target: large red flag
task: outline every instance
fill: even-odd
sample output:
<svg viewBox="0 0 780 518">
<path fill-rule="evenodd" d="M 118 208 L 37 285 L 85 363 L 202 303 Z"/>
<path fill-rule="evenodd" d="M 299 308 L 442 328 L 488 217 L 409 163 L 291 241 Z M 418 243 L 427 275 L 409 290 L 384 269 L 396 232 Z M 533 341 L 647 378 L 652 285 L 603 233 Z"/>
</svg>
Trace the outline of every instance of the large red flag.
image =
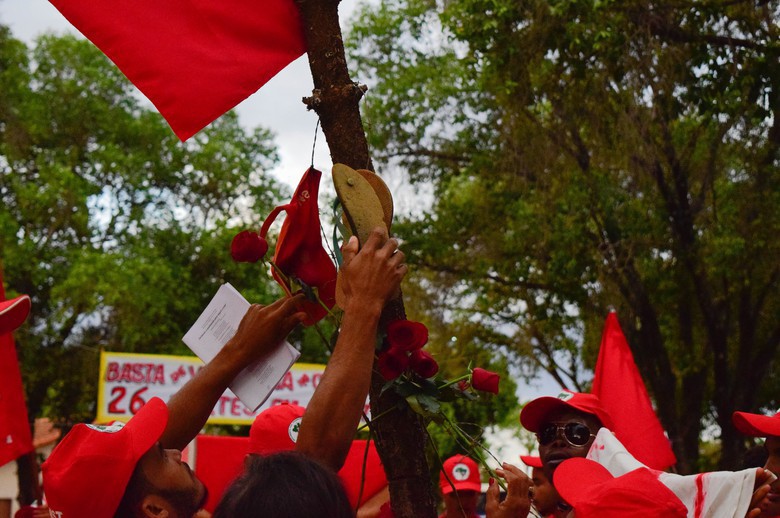
<svg viewBox="0 0 780 518">
<path fill-rule="evenodd" d="M 306 50 L 298 8 L 292 0 L 51 0 L 53 5 L 80 31 L 112 60 L 119 68 L 154 104 L 181 140 L 185 140 L 253 93 Z"/>
<path fill-rule="evenodd" d="M 32 440 L 20 371 L 14 341 L 11 333 L 0 335 L 0 466 L 5 464 L 33 450 Z M 0 301 L 6 300 L 3 286 L 2 271 L 0 271 Z"/>
<path fill-rule="evenodd" d="M 594 377 L 592 393 L 598 397 L 614 422 L 614 434 L 639 461 L 654 469 L 663 470 L 677 462 L 668 439 L 652 407 L 651 402 L 615 313 L 611 311 L 606 320 Z"/>
</svg>

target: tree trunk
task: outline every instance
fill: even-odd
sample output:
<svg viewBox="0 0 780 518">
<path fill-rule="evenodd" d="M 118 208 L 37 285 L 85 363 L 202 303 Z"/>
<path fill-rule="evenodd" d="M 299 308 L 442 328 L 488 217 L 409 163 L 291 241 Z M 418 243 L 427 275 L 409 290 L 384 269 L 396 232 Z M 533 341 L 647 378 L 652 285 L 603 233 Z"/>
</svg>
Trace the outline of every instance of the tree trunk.
<svg viewBox="0 0 780 518">
<path fill-rule="evenodd" d="M 318 114 L 333 162 L 356 168 L 373 169 L 359 110 L 359 101 L 364 92 L 359 85 L 349 78 L 338 16 L 338 0 L 298 0 L 303 21 L 314 88 L 312 97 L 304 98 L 304 103 Z M 391 391 L 379 396 L 384 383 L 375 368 L 370 393 L 372 415 L 377 416 L 387 413 L 387 417 L 376 419 L 371 428 L 376 438 L 377 450 L 383 462 L 388 479 L 394 516 L 401 518 L 432 518 L 436 516 L 434 496 L 425 451 L 427 433 L 421 417 L 413 412 L 403 400 Z M 383 330 L 388 321 L 406 317 L 402 301 L 400 297 L 385 308 L 380 325 Z"/>
</svg>

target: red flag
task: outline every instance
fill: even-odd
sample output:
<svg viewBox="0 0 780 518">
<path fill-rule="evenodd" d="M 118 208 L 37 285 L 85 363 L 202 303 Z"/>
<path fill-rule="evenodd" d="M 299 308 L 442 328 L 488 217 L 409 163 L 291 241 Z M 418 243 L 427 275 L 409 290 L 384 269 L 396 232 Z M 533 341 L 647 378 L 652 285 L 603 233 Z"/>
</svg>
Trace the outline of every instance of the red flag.
<svg viewBox="0 0 780 518">
<path fill-rule="evenodd" d="M 154 104 L 181 140 L 185 140 L 253 93 L 306 50 L 298 8 L 293 0 L 118 0 L 50 0 L 53 5 L 80 31 L 113 61 L 119 68 Z"/>
<path fill-rule="evenodd" d="M 606 410 L 614 421 L 614 432 L 616 436 L 636 459 L 653 469 L 663 470 L 677 462 L 668 439 L 652 407 L 651 402 L 615 313 L 611 311 L 606 320 L 594 377 L 592 393 L 598 397 Z"/>
<path fill-rule="evenodd" d="M 20 371 L 14 341 L 11 333 L 0 335 L 0 466 L 5 464 L 33 450 L 32 440 Z M 5 300 L 5 295 L 2 278 L 2 271 L 0 271 L 0 301 Z"/>
</svg>

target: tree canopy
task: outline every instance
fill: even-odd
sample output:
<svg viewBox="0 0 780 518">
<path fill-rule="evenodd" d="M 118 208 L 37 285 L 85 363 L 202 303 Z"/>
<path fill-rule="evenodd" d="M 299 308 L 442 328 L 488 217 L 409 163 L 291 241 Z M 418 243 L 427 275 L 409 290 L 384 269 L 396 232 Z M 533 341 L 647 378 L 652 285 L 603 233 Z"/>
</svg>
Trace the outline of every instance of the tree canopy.
<svg viewBox="0 0 780 518">
<path fill-rule="evenodd" d="M 731 412 L 776 407 L 780 345 L 780 217 L 775 209 L 780 199 L 780 78 L 778 70 L 780 3 L 773 1 L 652 2 L 599 0 L 452 0 L 394 0 L 365 6 L 352 27 L 350 53 L 360 79 L 371 86 L 364 106 L 375 160 L 386 168 L 401 168 L 413 181 L 433 184 L 433 208 L 396 226 L 411 262 L 425 268 L 417 277 L 430 302 L 424 310 L 446 322 L 454 333 L 505 355 L 520 374 L 532 376 L 542 368 L 570 388 L 586 390 L 607 311 L 615 308 L 662 421 L 671 438 L 683 473 L 697 470 L 700 434 L 704 425 L 717 422 L 721 431 L 721 467 L 736 468 L 743 445 L 730 423 Z"/>
<path fill-rule="evenodd" d="M 269 302 L 280 293 L 259 266 L 235 265 L 229 255 L 229 242 L 237 230 L 253 224 L 281 200 L 283 188 L 267 172 L 278 160 L 269 130 L 247 131 L 240 127 L 235 113 L 224 116 L 188 143 L 180 144 L 163 120 L 137 93 L 111 62 L 88 42 L 71 37 L 43 36 L 31 49 L 0 28 L 0 168 L 0 247 L 9 292 L 30 294 L 34 307 L 27 324 L 16 336 L 31 417 L 43 414 L 72 421 L 93 420 L 99 350 L 154 353 L 186 353 L 180 339 L 222 282 L 229 281 L 254 301 Z"/>
</svg>

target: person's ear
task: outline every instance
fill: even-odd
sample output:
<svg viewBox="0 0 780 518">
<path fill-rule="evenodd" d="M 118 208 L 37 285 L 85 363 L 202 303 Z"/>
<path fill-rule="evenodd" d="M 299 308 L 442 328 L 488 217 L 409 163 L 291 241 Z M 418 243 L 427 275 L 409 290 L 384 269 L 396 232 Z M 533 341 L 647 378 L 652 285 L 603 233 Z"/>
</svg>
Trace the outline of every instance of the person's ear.
<svg viewBox="0 0 780 518">
<path fill-rule="evenodd" d="M 141 506 L 142 516 L 145 518 L 172 518 L 175 516 L 167 500 L 158 495 L 147 495 L 142 499 Z"/>
</svg>

